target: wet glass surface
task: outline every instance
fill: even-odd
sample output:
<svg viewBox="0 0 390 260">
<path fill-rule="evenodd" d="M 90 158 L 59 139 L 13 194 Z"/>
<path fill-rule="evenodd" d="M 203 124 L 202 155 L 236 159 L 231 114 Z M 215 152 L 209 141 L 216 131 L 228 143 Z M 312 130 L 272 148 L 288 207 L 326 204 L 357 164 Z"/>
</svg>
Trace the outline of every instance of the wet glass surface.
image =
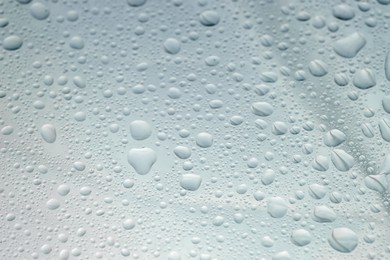
<svg viewBox="0 0 390 260">
<path fill-rule="evenodd" d="M 389 191 L 390 157 L 390 57 L 389 51 L 390 1 L 226 0 L 69 0 L 0 0 L 0 259 L 202 259 L 327 259 L 390 259 Z"/>
</svg>

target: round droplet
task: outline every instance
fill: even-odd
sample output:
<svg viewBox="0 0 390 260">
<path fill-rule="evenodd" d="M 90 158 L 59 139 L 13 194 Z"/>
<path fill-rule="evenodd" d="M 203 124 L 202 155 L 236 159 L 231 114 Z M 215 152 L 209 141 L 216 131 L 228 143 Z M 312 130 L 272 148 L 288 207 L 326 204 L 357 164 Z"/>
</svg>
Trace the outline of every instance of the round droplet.
<svg viewBox="0 0 390 260">
<path fill-rule="evenodd" d="M 318 184 L 315 183 L 310 185 L 308 191 L 310 196 L 315 199 L 321 199 L 326 195 L 327 191 L 325 186 Z"/>
<path fill-rule="evenodd" d="M 11 214 L 7 214 L 5 218 L 6 218 L 7 221 L 12 221 L 16 219 L 16 218 L 15 214 L 9 213 Z"/>
<path fill-rule="evenodd" d="M 3 47 L 5 50 L 9 50 L 11 51 L 19 49 L 22 45 L 23 43 L 22 39 L 18 36 L 14 35 L 13 35 L 6 37 L 3 41 Z"/>
<path fill-rule="evenodd" d="M 342 143 L 346 140 L 346 136 L 344 133 L 337 129 L 333 129 L 331 130 L 325 134 L 324 139 L 324 144 L 330 147 L 335 147 L 341 144 Z"/>
<path fill-rule="evenodd" d="M 90 195 L 92 191 L 90 187 L 86 186 L 82 187 L 80 190 L 80 194 L 84 196 L 86 196 Z"/>
<path fill-rule="evenodd" d="M 256 201 L 260 201 L 264 199 L 266 195 L 265 196 L 264 192 L 260 191 L 256 191 L 253 195 Z"/>
<path fill-rule="evenodd" d="M 261 182 L 265 185 L 267 186 L 268 185 L 272 184 L 275 179 L 276 175 L 274 171 L 272 169 L 268 169 L 262 174 L 261 178 Z"/>
<path fill-rule="evenodd" d="M 201 13 L 199 17 L 200 23 L 205 26 L 214 26 L 218 24 L 220 20 L 220 16 L 219 15 L 216 11 L 209 10 Z"/>
<path fill-rule="evenodd" d="M 237 126 L 243 123 L 244 119 L 242 116 L 232 116 L 230 119 L 230 123 L 235 126 Z"/>
<path fill-rule="evenodd" d="M 132 219 L 126 219 L 122 224 L 123 228 L 126 230 L 130 230 L 134 228 L 135 226 L 135 221 Z"/>
<path fill-rule="evenodd" d="M 333 16 L 341 20 L 349 20 L 354 18 L 355 17 L 355 13 L 353 9 L 350 5 L 346 4 L 340 4 L 333 7 Z"/>
<path fill-rule="evenodd" d="M 281 218 L 285 216 L 287 212 L 288 209 L 286 201 L 283 198 L 279 197 L 274 197 L 267 200 L 267 210 L 270 216 L 274 218 Z"/>
<path fill-rule="evenodd" d="M 82 111 L 78 111 L 80 112 L 76 112 L 74 116 L 74 119 L 79 122 L 85 121 L 86 119 L 86 113 Z"/>
<path fill-rule="evenodd" d="M 260 85 L 256 85 L 254 90 L 257 95 L 262 96 L 266 95 L 270 90 L 270 88 L 266 85 L 262 84 Z"/>
<path fill-rule="evenodd" d="M 331 193 L 330 192 L 329 197 L 330 201 L 337 204 L 340 203 L 341 203 L 342 199 L 342 194 L 336 191 L 335 191 Z"/>
<path fill-rule="evenodd" d="M 48 143 L 54 143 L 56 139 L 56 129 L 54 125 L 50 124 L 46 124 L 41 127 L 41 135 L 44 140 Z"/>
<path fill-rule="evenodd" d="M 309 70 L 312 75 L 316 77 L 320 77 L 325 76 L 328 72 L 328 65 L 324 62 L 321 60 L 316 59 L 316 60 L 311 61 L 309 64 Z"/>
<path fill-rule="evenodd" d="M 174 154 L 181 159 L 187 159 L 191 156 L 191 152 L 190 148 L 189 148 L 185 146 L 178 146 L 174 148 Z"/>
<path fill-rule="evenodd" d="M 364 124 L 361 124 L 360 128 L 365 137 L 372 138 L 374 137 L 374 129 L 371 125 L 367 123 L 362 123 Z"/>
<path fill-rule="evenodd" d="M 346 74 L 342 73 L 337 73 L 336 75 L 335 73 L 334 79 L 335 83 L 340 86 L 346 86 L 349 82 L 349 80 Z"/>
<path fill-rule="evenodd" d="M 198 175 L 194 174 L 185 174 L 181 176 L 181 178 L 180 185 L 183 189 L 191 191 L 195 191 L 199 189 L 200 186 L 202 181 L 202 177 Z"/>
<path fill-rule="evenodd" d="M 60 207 L 60 202 L 58 200 L 53 198 L 54 199 L 49 199 L 51 200 L 47 201 L 46 205 L 49 210 L 54 210 Z"/>
<path fill-rule="evenodd" d="M 313 215 L 312 217 L 314 221 L 321 223 L 329 223 L 335 221 L 337 216 L 335 212 L 333 210 L 326 206 L 322 205 L 318 206 L 316 206 L 313 211 Z"/>
<path fill-rule="evenodd" d="M 214 109 L 218 109 L 224 106 L 222 105 L 224 104 L 222 100 L 216 99 L 212 100 L 209 103 L 210 108 Z"/>
<path fill-rule="evenodd" d="M 1 129 L 1 133 L 4 135 L 9 135 L 13 133 L 14 129 L 12 126 L 6 126 Z"/>
<path fill-rule="evenodd" d="M 213 136 L 211 134 L 204 132 L 200 133 L 199 133 L 196 138 L 196 143 L 199 147 L 203 148 L 207 148 L 212 146 L 213 142 Z"/>
<path fill-rule="evenodd" d="M 177 39 L 173 38 L 168 38 L 164 43 L 164 48 L 167 53 L 172 54 L 176 54 L 180 52 L 181 48 L 181 44 Z"/>
<path fill-rule="evenodd" d="M 128 5 L 132 7 L 139 7 L 145 4 L 147 0 L 127 0 Z"/>
<path fill-rule="evenodd" d="M 73 78 L 73 82 L 77 87 L 81 88 L 85 88 L 86 86 L 86 84 L 84 80 L 81 76 L 74 76 Z"/>
<path fill-rule="evenodd" d="M 269 103 L 265 102 L 255 102 L 257 103 L 253 103 L 251 108 L 252 108 L 253 115 L 254 114 L 258 116 L 266 117 L 272 114 L 274 110 L 273 109 L 273 108 Z"/>
<path fill-rule="evenodd" d="M 80 161 L 77 161 L 73 163 L 73 167 L 78 171 L 84 171 L 86 167 L 85 163 L 84 163 Z"/>
<path fill-rule="evenodd" d="M 48 254 L 52 251 L 52 247 L 50 245 L 46 244 L 44 244 L 40 249 L 43 254 Z"/>
<path fill-rule="evenodd" d="M 69 46 L 74 49 L 79 50 L 84 48 L 84 43 L 83 39 L 79 36 L 75 36 L 70 39 Z"/>
<path fill-rule="evenodd" d="M 312 242 L 312 238 L 311 233 L 304 229 L 297 229 L 296 231 L 295 229 L 291 235 L 291 239 L 292 243 L 298 246 L 303 246 L 307 245 Z"/>
<path fill-rule="evenodd" d="M 210 56 L 205 59 L 205 61 L 206 65 L 212 67 L 218 65 L 220 61 L 220 58 L 217 56 L 213 56 L 215 55 L 211 56 Z"/>
<path fill-rule="evenodd" d="M 152 133 L 152 130 L 150 126 L 146 121 L 140 120 L 135 120 L 130 123 L 130 130 L 132 138 L 136 140 L 144 140 L 150 137 Z"/>
<path fill-rule="evenodd" d="M 217 216 L 213 219 L 212 224 L 215 226 L 220 226 L 225 222 L 225 218 L 222 216 Z"/>
<path fill-rule="evenodd" d="M 283 135 L 288 132 L 288 127 L 286 123 L 279 121 L 277 121 L 272 124 L 272 133 L 275 135 Z"/>
<path fill-rule="evenodd" d="M 38 20 L 44 20 L 49 17 L 50 13 L 50 12 L 47 6 L 44 4 L 40 2 L 34 2 L 30 7 L 30 12 L 33 17 Z"/>
<path fill-rule="evenodd" d="M 5 27 L 9 24 L 9 20 L 8 19 L 4 17 L 0 17 L 0 28 L 4 28 Z"/>
<path fill-rule="evenodd" d="M 367 89 L 372 87 L 376 85 L 376 78 L 374 72 L 370 69 L 361 69 L 356 72 L 354 76 L 353 81 L 354 86 L 360 89 Z"/>
<path fill-rule="evenodd" d="M 62 196 L 66 196 L 70 191 L 70 189 L 69 185 L 65 184 L 60 184 L 62 185 L 58 186 L 57 191 L 58 194 Z"/>
<path fill-rule="evenodd" d="M 330 238 L 328 238 L 328 241 L 332 248 L 333 248 L 338 251 L 343 253 L 347 253 L 351 252 L 357 247 L 358 243 L 358 238 L 355 232 L 348 228 L 344 227 L 339 227 L 341 228 L 337 228 L 333 229 Z"/>
<path fill-rule="evenodd" d="M 388 190 L 388 184 L 387 179 L 385 174 L 379 174 L 377 175 L 370 175 L 364 178 L 364 182 L 367 187 L 372 190 L 382 193 Z"/>
<path fill-rule="evenodd" d="M 323 28 L 326 24 L 326 19 L 322 16 L 315 16 L 312 20 L 312 24 L 314 28 L 319 29 Z"/>
<path fill-rule="evenodd" d="M 329 169 L 329 165 L 330 161 L 329 157 L 321 155 L 319 155 L 313 160 L 312 165 L 313 169 L 317 170 L 318 171 L 327 171 Z"/>
<path fill-rule="evenodd" d="M 66 15 L 67 20 L 71 22 L 77 21 L 79 17 L 78 12 L 74 10 L 71 10 L 67 12 Z"/>
<path fill-rule="evenodd" d="M 273 83 L 277 81 L 278 80 L 278 76 L 275 72 L 269 71 L 265 72 L 264 72 L 260 74 L 260 79 L 265 82 Z"/>
<path fill-rule="evenodd" d="M 123 186 L 126 188 L 128 188 L 128 189 L 133 187 L 135 183 L 134 181 L 129 179 L 125 179 L 123 182 Z"/>
<path fill-rule="evenodd" d="M 275 243 L 273 239 L 272 239 L 268 236 L 264 236 L 261 240 L 261 244 L 265 247 L 272 247 L 274 244 Z"/>
<path fill-rule="evenodd" d="M 331 155 L 331 159 L 335 167 L 340 171 L 347 171 L 352 168 L 355 162 L 353 157 L 343 150 L 339 149 L 334 149 Z"/>
</svg>

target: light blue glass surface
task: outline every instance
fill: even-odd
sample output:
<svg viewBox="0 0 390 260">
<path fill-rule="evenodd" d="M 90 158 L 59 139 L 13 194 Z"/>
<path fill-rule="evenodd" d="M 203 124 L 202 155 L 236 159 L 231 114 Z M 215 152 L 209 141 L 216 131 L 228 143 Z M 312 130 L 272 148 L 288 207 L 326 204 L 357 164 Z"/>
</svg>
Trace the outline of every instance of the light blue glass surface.
<svg viewBox="0 0 390 260">
<path fill-rule="evenodd" d="M 299 259 L 390 259 L 389 181 L 390 169 L 390 1 L 247 0 L 0 0 L 0 259 L 135 259 L 202 260 Z"/>
</svg>

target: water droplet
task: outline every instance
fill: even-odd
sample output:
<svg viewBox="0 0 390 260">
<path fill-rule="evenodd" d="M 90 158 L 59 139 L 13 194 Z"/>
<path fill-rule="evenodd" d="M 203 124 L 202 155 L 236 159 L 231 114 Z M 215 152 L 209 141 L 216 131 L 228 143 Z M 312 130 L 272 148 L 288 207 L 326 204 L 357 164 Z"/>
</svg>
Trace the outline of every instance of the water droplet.
<svg viewBox="0 0 390 260">
<path fill-rule="evenodd" d="M 372 87 L 376 85 L 376 78 L 374 72 L 370 69 L 361 69 L 356 72 L 354 76 L 353 81 L 354 86 L 360 89 L 367 89 Z"/>
<path fill-rule="evenodd" d="M 265 185 L 267 186 L 268 185 L 272 184 L 276 176 L 275 172 L 271 169 L 267 169 L 262 175 L 261 178 L 261 182 Z"/>
<path fill-rule="evenodd" d="M 126 219 L 125 222 L 124 220 L 122 225 L 125 230 L 130 230 L 134 228 L 135 226 L 135 222 L 134 220 L 129 218 L 130 219 Z"/>
<path fill-rule="evenodd" d="M 333 44 L 333 48 L 336 53 L 341 56 L 345 58 L 351 58 L 355 57 L 358 53 L 366 44 L 366 40 L 364 36 L 360 33 L 356 32 L 338 40 Z"/>
<path fill-rule="evenodd" d="M 57 135 L 56 133 L 56 129 L 54 125 L 50 124 L 46 124 L 41 127 L 41 135 L 44 140 L 48 143 L 54 143 L 56 140 Z"/>
<path fill-rule="evenodd" d="M 153 165 L 157 160 L 157 155 L 155 151 L 153 149 L 149 148 L 133 148 L 128 152 L 127 159 L 129 163 L 135 170 L 138 174 L 143 175 L 149 173 Z"/>
<path fill-rule="evenodd" d="M 284 217 L 287 213 L 288 209 L 286 201 L 283 198 L 279 197 L 272 197 L 267 200 L 267 210 L 270 216 L 274 218 L 280 218 Z"/>
<path fill-rule="evenodd" d="M 46 204 L 46 205 L 49 210 L 54 210 L 60 207 L 60 202 L 56 199 L 53 198 L 53 199 L 48 200 Z"/>
<path fill-rule="evenodd" d="M 71 38 L 69 42 L 69 46 L 74 49 L 77 50 L 83 49 L 84 47 L 84 40 L 79 36 L 75 36 Z"/>
<path fill-rule="evenodd" d="M 139 7 L 145 4 L 147 0 L 127 0 L 128 5 L 132 7 Z"/>
<path fill-rule="evenodd" d="M 296 231 L 295 229 L 291 235 L 291 239 L 292 243 L 298 246 L 305 246 L 312 242 L 312 235 L 307 230 L 303 229 L 297 229 Z"/>
<path fill-rule="evenodd" d="M 333 7 L 333 15 L 337 18 L 341 20 L 349 20 L 354 18 L 355 17 L 355 13 L 353 9 L 350 5 L 346 4 L 340 4 Z"/>
<path fill-rule="evenodd" d="M 324 144 L 330 147 L 335 147 L 341 144 L 346 140 L 346 136 L 344 133 L 337 129 L 333 129 L 331 130 L 325 134 L 324 139 Z"/>
<path fill-rule="evenodd" d="M 313 215 L 312 217 L 314 221 L 321 223 L 329 223 L 335 221 L 337 217 L 336 213 L 331 209 L 328 207 L 324 205 L 319 205 L 321 206 L 316 206 L 313 211 Z"/>
<path fill-rule="evenodd" d="M 346 171 L 350 170 L 353 166 L 355 162 L 353 157 L 343 150 L 339 149 L 335 149 L 332 151 L 331 158 L 331 159 L 335 167 L 340 171 Z"/>
<path fill-rule="evenodd" d="M 6 37 L 3 41 L 3 47 L 5 50 L 9 50 L 11 51 L 19 49 L 22 45 L 23 44 L 23 40 L 18 36 L 14 35 L 13 35 Z"/>
<path fill-rule="evenodd" d="M 172 54 L 176 54 L 180 52 L 181 48 L 181 44 L 177 39 L 173 38 L 168 38 L 164 43 L 164 48 L 167 53 Z"/>
<path fill-rule="evenodd" d="M 289 253 L 288 251 L 282 251 L 280 252 L 279 252 L 275 254 L 272 256 L 272 260 L 292 260 L 292 258 Z"/>
<path fill-rule="evenodd" d="M 204 132 L 200 133 L 196 136 L 196 143 L 199 147 L 203 148 L 207 148 L 212 146 L 214 140 L 212 135 L 208 133 Z"/>
<path fill-rule="evenodd" d="M 183 189 L 191 191 L 195 191 L 199 189 L 200 186 L 202 181 L 202 177 L 198 175 L 194 174 L 185 174 L 181 176 L 180 185 Z"/>
<path fill-rule="evenodd" d="M 272 124 L 272 133 L 275 135 L 283 135 L 288 132 L 288 127 L 286 123 L 279 121 L 277 121 Z"/>
<path fill-rule="evenodd" d="M 30 7 L 30 12 L 33 17 L 38 20 L 44 20 L 48 18 L 50 14 L 50 12 L 47 6 L 44 4 L 40 2 L 34 2 Z"/>
<path fill-rule="evenodd" d="M 343 253 L 347 253 L 351 252 L 357 247 L 358 243 L 358 238 L 355 232 L 348 228 L 344 227 L 339 227 L 341 228 L 337 228 L 333 229 L 330 238 L 328 238 L 328 241 L 332 248 L 333 248 L 338 251 Z"/>
<path fill-rule="evenodd" d="M 130 123 L 130 130 L 132 138 L 136 140 L 144 140 L 150 137 L 152 133 L 152 130 L 150 126 L 146 121 L 140 120 L 135 120 Z"/>
<path fill-rule="evenodd" d="M 4 28 L 5 27 L 9 24 L 9 20 L 8 19 L 4 17 L 0 17 L 0 28 Z"/>
<path fill-rule="evenodd" d="M 327 191 L 325 186 L 318 184 L 314 183 L 316 184 L 311 184 L 308 189 L 309 195 L 313 198 L 318 200 L 324 198 L 327 192 Z"/>
<path fill-rule="evenodd" d="M 309 63 L 309 70 L 312 75 L 316 77 L 320 77 L 325 76 L 328 72 L 328 65 L 324 62 L 321 60 L 317 59 L 312 61 Z"/>
<path fill-rule="evenodd" d="M 191 152 L 190 148 L 189 148 L 185 146 L 178 146 L 174 148 L 174 151 L 173 149 L 175 155 L 181 159 L 187 159 L 191 156 Z"/>
<path fill-rule="evenodd" d="M 390 142 L 390 120 L 386 118 L 383 118 L 379 120 L 378 124 L 381 136 L 382 136 L 383 140 Z"/>
<path fill-rule="evenodd" d="M 207 26 L 213 26 L 217 25 L 220 21 L 220 17 L 218 13 L 217 12 L 212 10 L 202 12 L 199 16 L 199 20 L 202 25 Z"/>
<path fill-rule="evenodd" d="M 388 184 L 387 180 L 386 175 L 382 174 L 377 174 L 379 175 L 370 175 L 365 177 L 364 180 L 365 185 L 370 189 L 382 193 L 388 190 Z"/>
<path fill-rule="evenodd" d="M 73 79 L 73 83 L 79 88 L 84 88 L 86 87 L 86 83 L 84 79 L 80 76 L 74 76 Z"/>
<path fill-rule="evenodd" d="M 12 126 L 5 126 L 1 129 L 1 133 L 4 135 L 9 135 L 13 133 L 14 129 Z"/>
<path fill-rule="evenodd" d="M 259 116 L 266 117 L 272 114 L 274 110 L 273 109 L 273 108 L 269 103 L 265 102 L 256 102 L 252 104 L 252 111 L 255 115 Z"/>
<path fill-rule="evenodd" d="M 70 189 L 69 185 L 65 184 L 60 184 L 62 185 L 59 185 L 57 189 L 57 193 L 62 196 L 66 196 L 68 193 L 69 195 Z"/>
<path fill-rule="evenodd" d="M 329 168 L 330 161 L 329 157 L 321 155 L 319 155 L 313 160 L 312 165 L 313 169 L 314 169 L 318 171 L 327 171 Z"/>
</svg>

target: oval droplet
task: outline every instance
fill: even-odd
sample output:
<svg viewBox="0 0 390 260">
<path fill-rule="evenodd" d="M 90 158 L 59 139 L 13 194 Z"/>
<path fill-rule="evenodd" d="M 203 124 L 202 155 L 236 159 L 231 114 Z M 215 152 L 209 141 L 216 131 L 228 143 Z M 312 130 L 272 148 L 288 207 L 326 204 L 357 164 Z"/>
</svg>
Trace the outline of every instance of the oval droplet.
<svg viewBox="0 0 390 260">
<path fill-rule="evenodd" d="M 56 133 L 56 129 L 54 125 L 50 124 L 46 124 L 41 127 L 41 135 L 44 140 L 48 143 L 54 143 L 56 139 L 57 135 Z"/>
</svg>

